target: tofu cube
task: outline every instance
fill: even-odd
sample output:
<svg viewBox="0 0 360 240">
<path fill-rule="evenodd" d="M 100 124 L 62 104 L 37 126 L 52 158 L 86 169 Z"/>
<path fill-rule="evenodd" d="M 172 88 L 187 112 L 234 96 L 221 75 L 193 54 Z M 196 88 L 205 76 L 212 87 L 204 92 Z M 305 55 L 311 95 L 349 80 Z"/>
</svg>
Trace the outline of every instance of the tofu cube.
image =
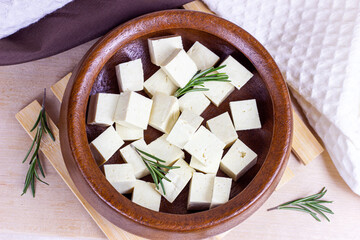
<svg viewBox="0 0 360 240">
<path fill-rule="evenodd" d="M 203 118 L 196 114 L 188 110 L 184 110 L 186 111 L 183 111 L 170 132 L 166 139 L 168 142 L 180 148 L 183 148 L 184 146 L 190 139 L 201 124 L 203 120 Z"/>
<path fill-rule="evenodd" d="M 204 92 L 189 92 L 179 98 L 179 101 L 180 109 L 183 113 L 184 110 L 189 110 L 195 113 L 196 114 L 201 115 L 210 104 L 210 102 L 208 98 L 202 93 Z"/>
<path fill-rule="evenodd" d="M 190 189 L 189 192 L 187 209 L 190 210 L 202 210 L 209 209 L 211 202 L 213 191 L 214 182 L 215 174 L 206 174 L 195 172 L 193 175 L 190 185 Z"/>
<path fill-rule="evenodd" d="M 110 182 L 110 183 L 119 193 L 124 194 L 132 192 L 133 189 L 135 184 L 136 178 L 135 178 L 133 166 L 129 164 L 106 164 L 108 165 L 104 165 L 104 170 L 106 179 Z"/>
<path fill-rule="evenodd" d="M 150 173 L 145 164 L 143 160 L 135 148 L 139 148 L 138 149 L 148 153 L 151 154 L 151 151 L 148 146 L 145 142 L 144 139 L 140 139 L 136 141 L 135 141 L 121 149 L 120 148 L 120 153 L 124 161 L 132 165 L 134 169 L 134 173 L 136 178 L 141 178 L 149 174 L 151 174 Z"/>
<path fill-rule="evenodd" d="M 244 100 L 240 101 L 230 102 L 230 108 L 235 127 L 236 130 L 244 130 L 257 129 L 261 128 L 261 124 L 257 107 L 255 99 L 251 99 L 249 100 Z"/>
<path fill-rule="evenodd" d="M 232 182 L 232 180 L 231 178 L 221 177 L 215 177 L 214 182 L 213 192 L 212 197 L 210 208 L 213 208 L 225 203 L 229 201 L 230 194 Z"/>
<path fill-rule="evenodd" d="M 169 133 L 180 115 L 178 99 L 173 96 L 169 96 L 161 92 L 157 92 L 152 98 L 153 102 L 150 116 L 149 125 L 158 130 L 164 133 Z"/>
<path fill-rule="evenodd" d="M 203 91 L 204 95 L 216 106 L 219 107 L 222 102 L 235 90 L 234 86 L 228 82 L 205 82 L 204 84 L 205 88 L 206 88 L 210 89 L 207 91 Z"/>
<path fill-rule="evenodd" d="M 180 189 L 182 190 L 190 180 L 192 176 L 195 171 L 192 167 L 188 165 L 188 164 L 185 160 L 180 158 L 180 159 L 176 161 L 173 165 L 173 166 L 177 166 L 180 168 L 175 168 L 170 170 L 171 172 L 177 174 L 182 182 L 182 184 L 178 184 L 175 182 L 178 188 L 182 188 Z"/>
<path fill-rule="evenodd" d="M 215 65 L 219 58 L 217 55 L 207 48 L 202 44 L 200 42 L 196 41 L 188 51 L 187 53 L 195 63 L 197 66 L 198 70 L 205 70 Z"/>
<path fill-rule="evenodd" d="M 172 182 L 170 182 L 165 179 L 161 180 L 163 184 L 165 189 L 165 194 L 160 186 L 157 190 L 161 195 L 171 203 L 174 201 L 185 187 L 192 177 L 192 176 L 195 171 L 195 170 L 188 165 L 183 159 L 179 159 L 179 160 L 175 162 L 173 166 L 179 166 L 180 168 L 171 169 L 166 175 L 166 177 Z"/>
<path fill-rule="evenodd" d="M 102 133 L 90 143 L 90 148 L 96 161 L 99 166 L 106 162 L 124 143 L 124 142 L 121 138 L 116 132 L 112 125 L 110 126 Z"/>
<path fill-rule="evenodd" d="M 216 155 L 218 151 L 224 149 L 225 145 L 225 144 L 212 133 L 209 130 L 202 126 L 200 126 L 200 127 L 191 138 L 188 143 L 185 144 L 184 149 L 199 161 L 206 166 L 207 165 L 211 162 L 212 162 L 212 158 Z"/>
<path fill-rule="evenodd" d="M 226 65 L 226 67 L 219 70 L 217 71 L 221 73 L 225 73 L 229 76 L 229 80 L 231 80 L 231 84 L 232 84 L 238 89 L 239 89 L 247 83 L 253 76 L 253 74 L 249 71 L 241 64 L 230 55 L 219 65 Z"/>
<path fill-rule="evenodd" d="M 114 121 L 119 124 L 128 127 L 135 127 L 143 129 L 147 129 L 147 126 L 149 121 L 152 105 L 152 100 L 141 95 L 135 92 L 124 92 L 120 94 L 114 116 Z"/>
<path fill-rule="evenodd" d="M 256 164 L 257 160 L 257 154 L 254 152 L 241 141 L 238 138 L 226 154 L 221 161 L 220 165 L 220 169 L 235 181 L 236 181 L 247 171 Z"/>
<path fill-rule="evenodd" d="M 158 71 L 154 73 L 151 77 L 144 82 L 144 89 L 147 94 L 151 97 L 157 92 L 159 92 L 163 93 L 167 95 L 173 95 L 178 88 L 170 79 L 162 69 L 159 69 Z"/>
<path fill-rule="evenodd" d="M 98 93 L 90 97 L 90 100 L 87 121 L 88 124 L 97 124 L 105 126 L 109 126 L 113 124 L 114 123 L 113 118 L 117 103 L 118 102 L 119 94 L 103 93 Z"/>
<path fill-rule="evenodd" d="M 181 36 L 174 35 L 170 35 L 170 36 L 151 38 L 148 39 L 148 45 L 150 54 L 151 62 L 156 65 L 159 66 L 162 64 L 175 49 L 181 49 L 183 48 Z"/>
<path fill-rule="evenodd" d="M 143 68 L 141 59 L 137 59 L 135 60 L 118 64 L 115 68 L 119 87 L 124 91 L 139 91 L 143 90 L 144 78 Z"/>
<path fill-rule="evenodd" d="M 235 129 L 228 112 L 219 115 L 213 118 L 208 120 L 206 124 L 210 131 L 222 141 L 226 144 L 225 148 L 226 148 L 233 144 L 238 137 L 238 136 Z"/>
<path fill-rule="evenodd" d="M 193 60 L 191 59 L 183 49 L 177 49 L 162 63 L 161 68 L 170 78 L 175 85 L 182 88 L 183 87 L 187 84 L 196 73 L 197 71 L 197 67 Z"/>
<path fill-rule="evenodd" d="M 223 154 L 223 150 L 219 148 L 212 150 L 213 154 L 209 156 L 205 165 L 194 157 L 194 156 L 191 157 L 190 166 L 195 169 L 201 172 L 206 173 L 212 174 L 216 174 L 219 168 L 221 160 Z"/>
<path fill-rule="evenodd" d="M 120 124 L 116 123 L 115 126 L 116 131 L 124 141 L 130 141 L 137 140 L 144 137 L 144 130 L 140 128 L 133 127 L 129 127 L 123 126 Z"/>
<path fill-rule="evenodd" d="M 163 184 L 164 188 L 164 190 L 160 184 L 159 183 L 159 188 L 155 188 L 155 190 L 161 194 L 165 199 L 171 203 L 177 198 L 179 190 L 176 188 L 176 184 L 179 182 L 181 182 L 180 176 L 170 171 L 166 174 L 166 177 L 171 181 L 168 181 L 164 179 L 161 180 Z"/>
<path fill-rule="evenodd" d="M 136 180 L 132 196 L 132 202 L 133 202 L 143 207 L 150 209 L 154 211 L 159 211 L 160 207 L 161 199 L 161 195 L 153 188 L 155 188 L 155 184 L 139 180 Z"/>
<path fill-rule="evenodd" d="M 149 144 L 148 146 L 153 155 L 159 158 L 160 159 L 165 161 L 164 165 L 170 165 L 174 163 L 177 160 L 185 157 L 185 155 L 183 151 L 175 145 L 171 144 L 166 140 L 167 136 L 166 133 Z"/>
</svg>

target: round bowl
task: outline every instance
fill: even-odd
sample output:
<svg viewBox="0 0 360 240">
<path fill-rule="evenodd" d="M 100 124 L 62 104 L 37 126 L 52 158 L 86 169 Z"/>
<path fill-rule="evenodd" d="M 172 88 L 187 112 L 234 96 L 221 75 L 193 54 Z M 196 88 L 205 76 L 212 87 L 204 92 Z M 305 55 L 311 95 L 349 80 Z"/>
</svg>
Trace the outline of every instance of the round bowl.
<svg viewBox="0 0 360 240">
<path fill-rule="evenodd" d="M 243 221 L 259 208 L 274 190 L 280 179 L 284 170 L 290 153 L 292 136 L 292 110 L 287 87 L 275 62 L 262 45 L 244 30 L 232 23 L 216 16 L 194 11 L 178 10 L 170 10 L 148 14 L 132 20 L 116 28 L 101 39 L 88 51 L 74 71 L 64 96 L 61 108 L 60 129 L 61 149 L 67 168 L 74 183 L 86 200 L 102 215 L 117 226 L 129 232 L 148 238 L 164 239 L 185 238 L 203 238 L 215 235 L 228 230 Z M 199 212 L 186 211 L 188 185 L 172 205 L 163 199 L 160 212 L 149 210 L 131 202 L 128 196 L 121 195 L 113 188 L 97 165 L 90 151 L 89 142 L 102 132 L 103 128 L 86 125 L 86 115 L 89 96 L 97 92 L 119 92 L 116 80 L 114 66 L 120 63 L 141 57 L 144 67 L 145 80 L 159 68 L 150 63 L 147 42 L 148 37 L 166 36 L 172 34 L 182 35 L 185 51 L 197 40 L 221 57 L 221 61 L 230 54 L 255 75 L 241 90 L 236 90 L 217 108 L 211 105 L 202 115 L 206 120 L 229 110 L 229 101 L 255 98 L 257 102 L 262 128 L 248 131 L 238 131 L 238 137 L 258 154 L 258 163 L 236 182 L 233 182 L 229 202 L 213 209 Z M 148 143 L 161 134 L 149 127 L 144 137 Z M 109 163 L 121 162 L 120 154 L 116 153 L 109 161 Z M 225 176 L 220 170 L 218 175 Z"/>
</svg>

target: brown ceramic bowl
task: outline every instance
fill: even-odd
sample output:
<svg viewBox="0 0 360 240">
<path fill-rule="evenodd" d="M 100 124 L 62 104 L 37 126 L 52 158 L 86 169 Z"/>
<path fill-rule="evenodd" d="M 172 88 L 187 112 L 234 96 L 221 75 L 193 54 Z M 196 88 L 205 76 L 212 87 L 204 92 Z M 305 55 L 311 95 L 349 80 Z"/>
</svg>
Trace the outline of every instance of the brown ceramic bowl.
<svg viewBox="0 0 360 240">
<path fill-rule="evenodd" d="M 249 34 L 234 24 L 218 17 L 199 12 L 180 10 L 171 10 L 148 14 L 130 21 L 118 27 L 99 40 L 86 54 L 74 72 L 65 93 L 61 109 L 60 139 L 63 156 L 72 179 L 83 196 L 97 211 L 117 226 L 127 231 L 144 237 L 158 239 L 189 238 L 202 238 L 218 234 L 235 226 L 247 218 L 259 208 L 274 190 L 280 179 L 285 168 L 291 147 L 292 129 L 292 112 L 287 87 L 276 64 L 265 48 Z M 86 115 L 89 96 L 97 92 L 119 92 L 114 67 L 118 63 L 141 58 L 144 65 L 145 80 L 158 69 L 150 63 L 147 42 L 150 37 L 163 36 L 175 33 L 182 36 L 184 47 L 186 51 L 195 41 L 199 41 L 220 56 L 221 60 L 230 54 L 253 72 L 254 76 L 241 90 L 235 90 L 219 108 L 211 105 L 202 115 L 206 120 L 229 110 L 229 101 L 256 98 L 262 125 L 262 129 L 238 132 L 239 138 L 258 154 L 258 163 L 236 182 L 233 183 L 229 202 L 213 209 L 199 212 L 190 212 L 186 210 L 188 185 L 172 205 L 163 199 L 160 213 L 149 210 L 131 202 L 128 196 L 120 195 L 108 182 L 92 156 L 88 143 L 103 131 L 102 127 L 86 126 Z M 162 134 L 150 127 L 145 133 L 145 139 L 148 143 Z M 118 152 L 106 164 L 123 162 Z M 218 175 L 225 176 L 220 170 Z M 185 159 L 189 162 L 189 156 Z"/>
</svg>

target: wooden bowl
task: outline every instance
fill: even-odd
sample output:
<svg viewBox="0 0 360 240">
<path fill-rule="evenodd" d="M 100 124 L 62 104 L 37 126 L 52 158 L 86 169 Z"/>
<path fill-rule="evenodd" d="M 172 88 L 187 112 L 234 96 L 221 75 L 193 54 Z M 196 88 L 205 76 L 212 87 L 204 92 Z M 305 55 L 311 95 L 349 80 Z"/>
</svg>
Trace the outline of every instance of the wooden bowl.
<svg viewBox="0 0 360 240">
<path fill-rule="evenodd" d="M 212 236 L 228 230 L 243 221 L 259 208 L 274 190 L 282 175 L 290 153 L 292 134 L 292 111 L 287 87 L 276 64 L 265 48 L 249 34 L 234 24 L 216 16 L 198 12 L 181 10 L 170 10 L 145 15 L 130 21 L 118 27 L 99 40 L 87 53 L 74 71 L 65 93 L 61 109 L 60 137 L 62 151 L 70 176 L 85 199 L 101 214 L 117 226 L 127 231 L 144 237 L 157 239 L 190 238 L 202 238 Z M 130 202 L 129 197 L 118 193 L 107 180 L 93 158 L 88 143 L 103 131 L 102 127 L 86 126 L 86 115 L 89 95 L 99 92 L 109 92 L 118 93 L 119 89 L 117 85 L 114 67 L 118 63 L 141 58 L 144 65 L 145 80 L 159 68 L 150 63 L 147 42 L 148 37 L 163 36 L 171 34 L 182 35 L 185 51 L 196 41 L 199 41 L 220 56 L 222 61 L 229 53 L 254 73 L 254 77 L 240 90 L 235 90 L 219 108 L 211 105 L 202 115 L 206 120 L 229 110 L 229 101 L 256 98 L 262 125 L 262 129 L 246 131 L 238 131 L 239 138 L 259 155 L 257 164 L 233 185 L 231 191 L 231 200 L 227 203 L 210 210 L 198 212 L 190 212 L 186 210 L 188 186 L 173 204 L 169 204 L 166 200 L 162 199 L 162 206 L 159 213 Z M 144 136 L 147 144 L 161 134 L 150 127 Z M 107 163 L 123 162 L 118 152 Z M 220 171 L 217 175 L 225 175 Z"/>
</svg>

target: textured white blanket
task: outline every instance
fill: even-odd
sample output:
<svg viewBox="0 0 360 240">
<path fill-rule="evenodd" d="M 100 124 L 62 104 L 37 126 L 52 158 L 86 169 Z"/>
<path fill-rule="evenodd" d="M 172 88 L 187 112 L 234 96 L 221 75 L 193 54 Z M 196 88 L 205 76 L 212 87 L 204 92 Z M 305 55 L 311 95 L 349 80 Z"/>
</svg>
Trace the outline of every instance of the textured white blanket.
<svg viewBox="0 0 360 240">
<path fill-rule="evenodd" d="M 360 195 L 360 0 L 274 0 L 270 1 L 258 0 L 204 0 L 211 10 L 220 16 L 233 22 L 245 29 L 259 40 L 267 49 L 274 58 L 288 83 L 293 90 L 309 121 L 323 141 L 332 159 L 340 174 L 353 191 Z"/>
<path fill-rule="evenodd" d="M 38 21 L 39 19 L 72 1 L 73 0 L 0 0 L 0 39 L 5 37 L 14 33 L 20 29 L 26 27 L 31 24 Z"/>
</svg>

